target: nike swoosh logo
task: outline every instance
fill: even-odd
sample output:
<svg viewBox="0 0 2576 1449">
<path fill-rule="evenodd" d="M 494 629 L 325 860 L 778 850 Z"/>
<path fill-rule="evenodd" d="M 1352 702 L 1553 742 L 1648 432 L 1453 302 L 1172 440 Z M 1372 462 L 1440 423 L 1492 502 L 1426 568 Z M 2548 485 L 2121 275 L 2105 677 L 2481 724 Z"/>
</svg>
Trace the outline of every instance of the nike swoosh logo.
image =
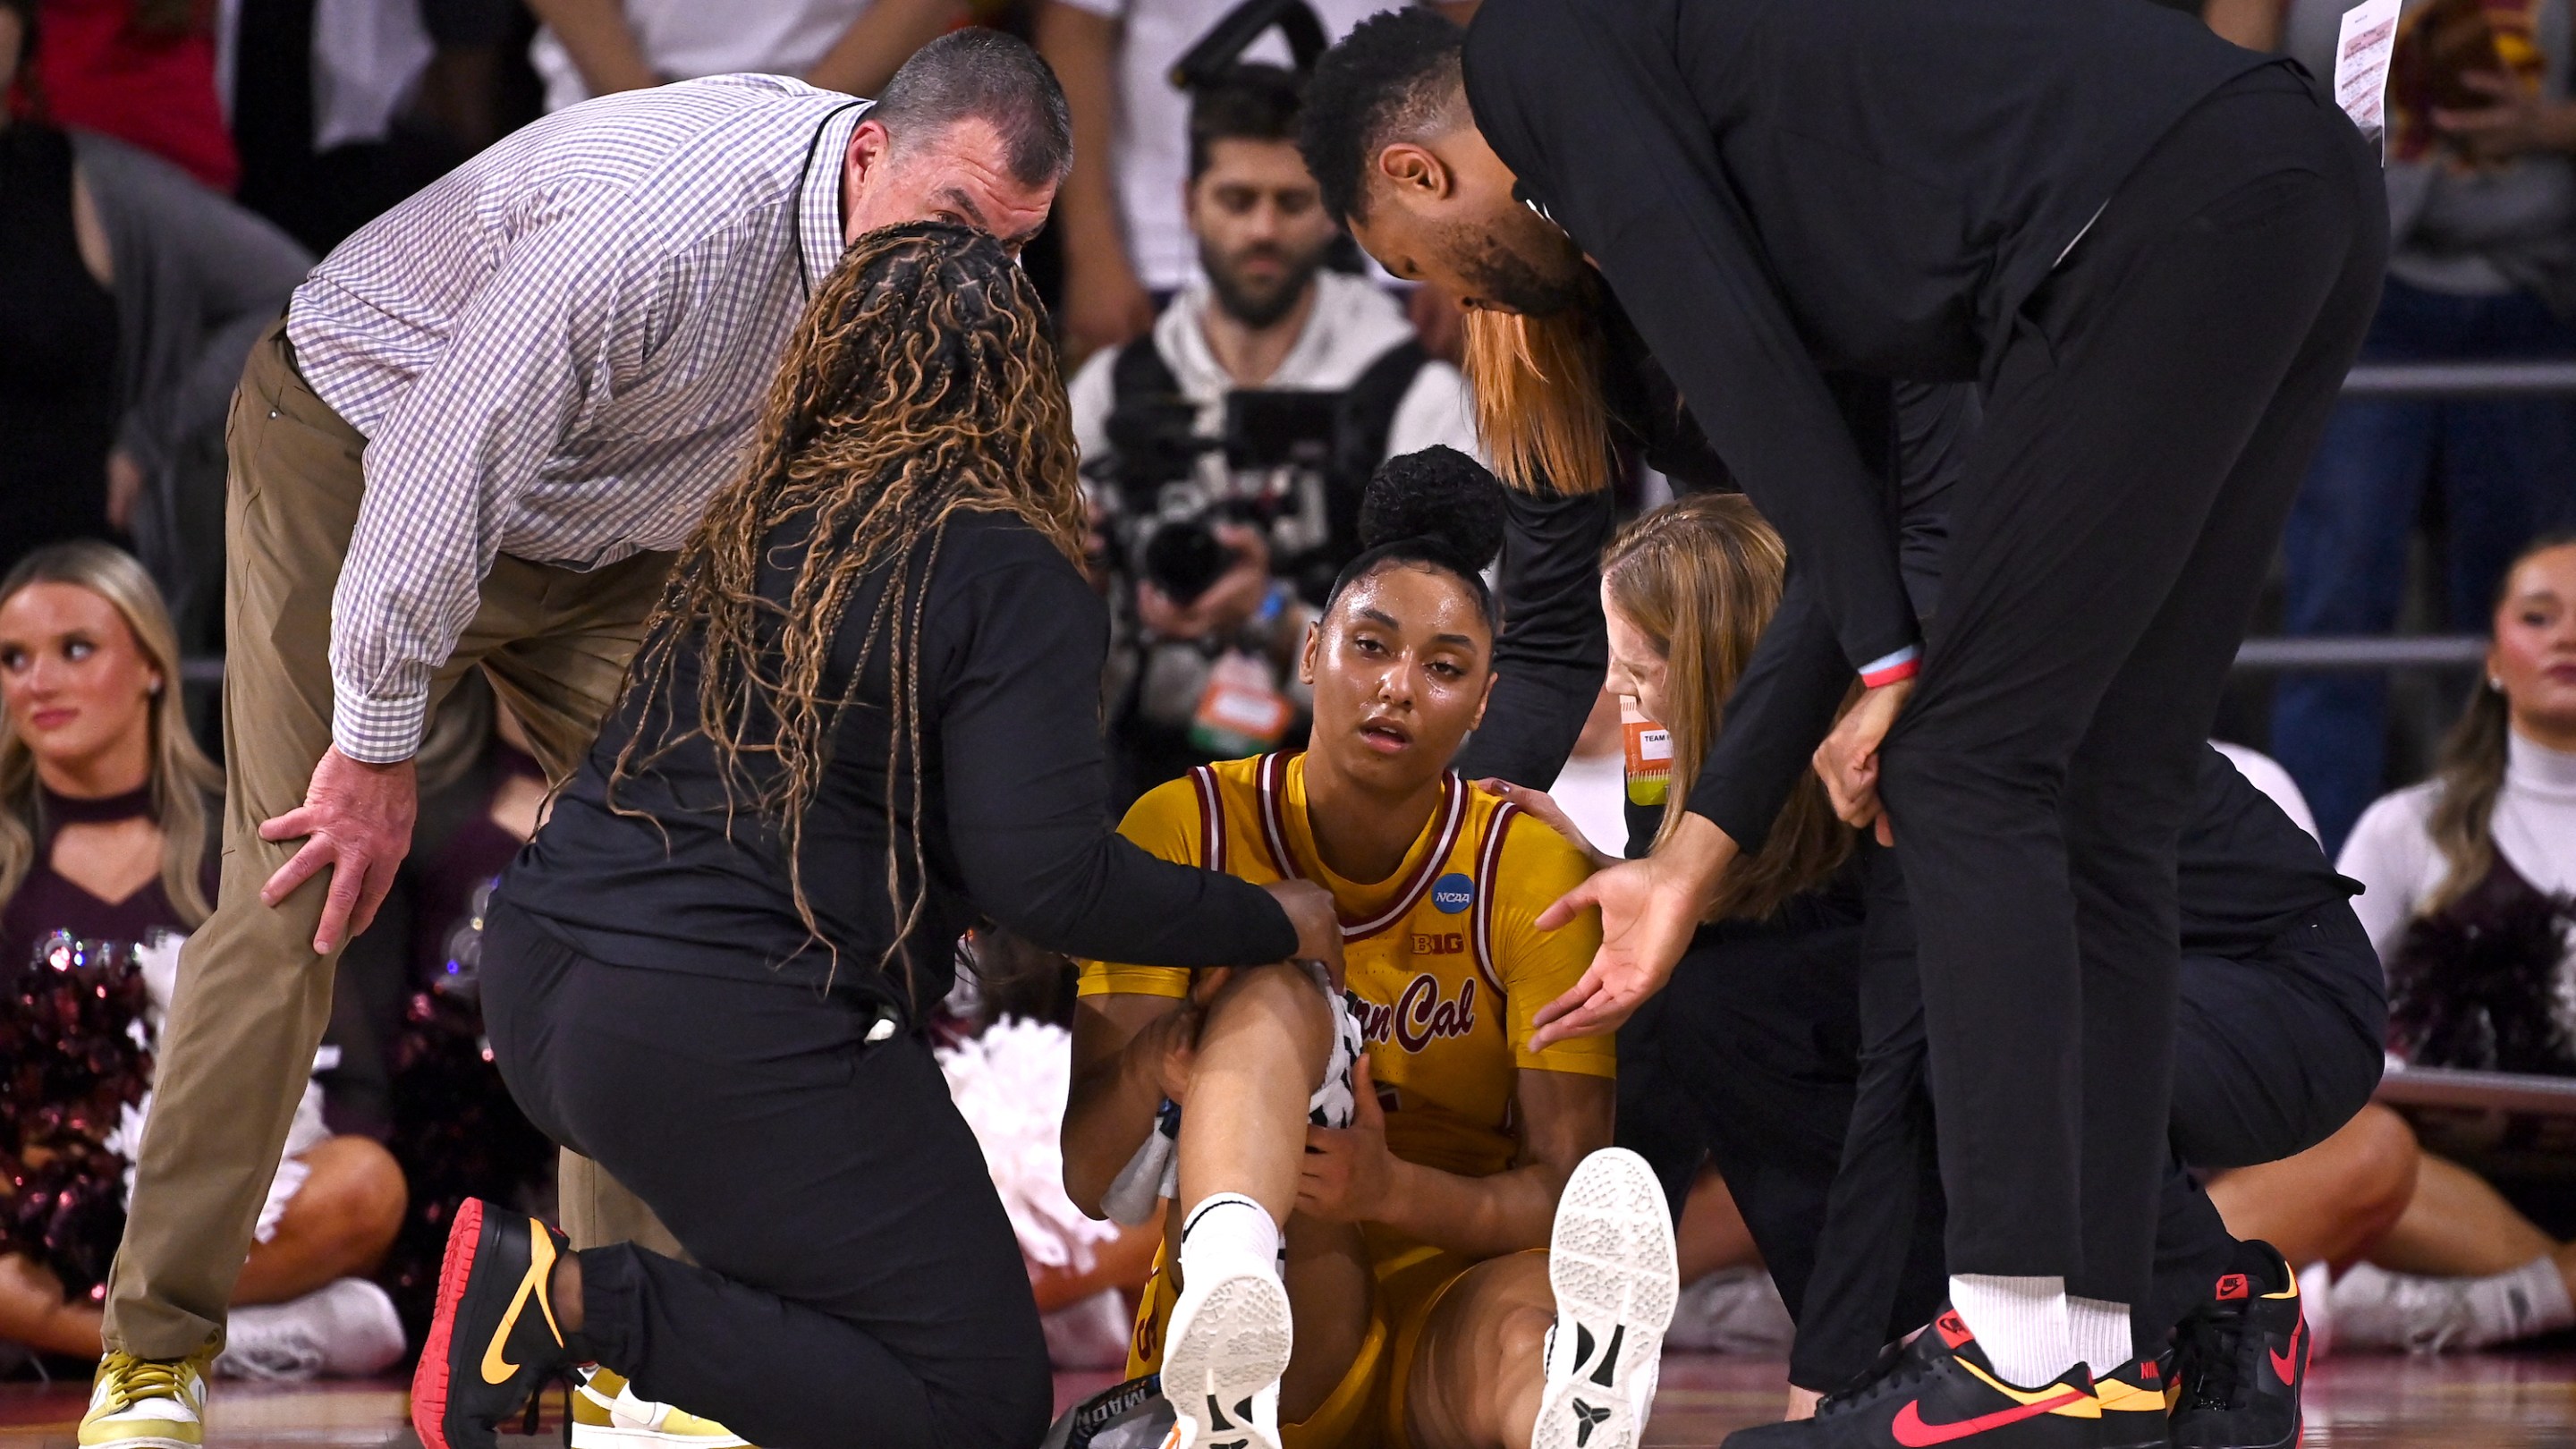
<svg viewBox="0 0 2576 1449">
<path fill-rule="evenodd" d="M 519 1366 L 510 1362 L 503 1353 L 506 1343 L 530 1297 L 535 1296 L 550 1328 L 561 1338 L 560 1329 L 555 1326 L 550 1303 L 543 1296 L 542 1287 L 557 1255 L 552 1237 L 541 1225 L 532 1222 L 532 1261 L 498 1327 L 488 1343 L 481 1361 L 481 1373 L 487 1384 L 498 1386 L 505 1383 L 519 1371 Z"/>
<path fill-rule="evenodd" d="M 1895 1418 L 1890 1430 L 1897 1443 L 1908 1449 L 1927 1449 L 2035 1417 L 2075 1402 L 2084 1396 L 2079 1390 L 2069 1389 L 2055 1396 L 1948 1424 L 1935 1425 L 1924 1423 L 1919 1412 L 1919 1401 L 1907 1403 Z"/>
<path fill-rule="evenodd" d="M 2303 1317 L 2295 1327 L 2287 1355 L 2274 1349 L 2269 1355 L 2272 1368 L 2284 1385 L 2293 1385 L 2301 1351 L 2300 1345 L 2305 1326 Z"/>
</svg>

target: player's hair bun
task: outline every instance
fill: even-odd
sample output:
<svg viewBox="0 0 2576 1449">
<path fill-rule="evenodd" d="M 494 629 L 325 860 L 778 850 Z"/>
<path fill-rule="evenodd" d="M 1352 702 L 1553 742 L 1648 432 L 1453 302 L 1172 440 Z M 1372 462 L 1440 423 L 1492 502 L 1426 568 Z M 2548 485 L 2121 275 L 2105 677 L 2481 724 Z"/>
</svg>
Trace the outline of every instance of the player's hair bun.
<svg viewBox="0 0 2576 1449">
<path fill-rule="evenodd" d="M 1464 574 L 1475 575 L 1500 552 L 1505 532 L 1505 502 L 1501 483 L 1487 468 L 1462 452 L 1444 445 L 1390 458 L 1379 467 L 1366 487 L 1358 519 L 1362 546 L 1372 549 L 1399 542 L 1417 543 Z"/>
</svg>

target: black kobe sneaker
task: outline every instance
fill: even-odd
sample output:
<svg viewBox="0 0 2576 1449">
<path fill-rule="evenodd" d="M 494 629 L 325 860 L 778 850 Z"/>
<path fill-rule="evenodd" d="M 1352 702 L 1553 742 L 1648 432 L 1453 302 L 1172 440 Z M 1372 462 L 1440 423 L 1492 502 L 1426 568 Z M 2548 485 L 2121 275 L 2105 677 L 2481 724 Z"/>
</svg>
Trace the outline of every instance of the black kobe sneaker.
<svg viewBox="0 0 2576 1449">
<path fill-rule="evenodd" d="M 1727 1437 L 1725 1449 L 1929 1449 L 1959 1443 L 1974 1449 L 2102 1449 L 2103 1413 L 2088 1371 L 2080 1362 L 2054 1382 L 2036 1389 L 2017 1388 L 2000 1379 L 1956 1311 L 1945 1307 L 1933 1323 L 1892 1359 L 1886 1372 L 1860 1387 L 1822 1400 L 1813 1418 L 1741 1430 Z"/>
<path fill-rule="evenodd" d="M 411 1416 L 425 1449 L 496 1449 L 495 1424 L 520 1408 L 570 1361 L 551 1295 L 551 1270 L 569 1245 L 564 1236 L 538 1220 L 475 1198 L 460 1204 L 450 1230 L 433 1318 L 414 1377 Z"/>
<path fill-rule="evenodd" d="M 2240 1244 L 2238 1270 L 2219 1277 L 2211 1298 L 2193 1310 L 2178 1330 L 2175 1355 L 2180 1394 L 2170 1421 L 2170 1442 L 2178 1449 L 2285 1449 L 2298 1443 L 2303 1425 L 2301 1401 L 2310 1348 L 2295 1274 L 2279 1253 L 2266 1243 L 2250 1241 Z"/>
</svg>

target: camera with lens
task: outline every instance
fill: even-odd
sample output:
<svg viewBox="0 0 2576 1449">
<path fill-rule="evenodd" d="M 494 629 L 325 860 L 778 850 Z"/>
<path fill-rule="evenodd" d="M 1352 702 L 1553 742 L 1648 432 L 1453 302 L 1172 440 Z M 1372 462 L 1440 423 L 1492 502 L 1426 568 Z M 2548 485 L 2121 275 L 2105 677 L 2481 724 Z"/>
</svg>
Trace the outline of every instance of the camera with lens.
<svg viewBox="0 0 2576 1449">
<path fill-rule="evenodd" d="M 1225 395 L 1221 431 L 1200 433 L 1200 407 L 1182 395 L 1157 392 L 1122 397 L 1106 419 L 1109 451 L 1084 463 L 1083 473 L 1108 518 L 1116 565 L 1132 578 L 1150 583 L 1176 604 L 1189 605 L 1234 566 L 1236 557 L 1215 532 L 1219 522 L 1243 523 L 1261 533 L 1270 550 L 1274 571 L 1312 599 L 1320 598 L 1355 534 L 1355 498 L 1367 475 L 1344 476 L 1353 446 L 1342 393 L 1245 388 Z"/>
</svg>

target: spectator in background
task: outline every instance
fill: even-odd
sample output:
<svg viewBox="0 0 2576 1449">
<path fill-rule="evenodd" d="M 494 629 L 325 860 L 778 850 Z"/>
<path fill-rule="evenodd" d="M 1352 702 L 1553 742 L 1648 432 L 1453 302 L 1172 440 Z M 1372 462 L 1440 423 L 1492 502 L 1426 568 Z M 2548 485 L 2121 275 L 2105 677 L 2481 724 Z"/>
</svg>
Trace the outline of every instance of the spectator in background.
<svg viewBox="0 0 2576 1449">
<path fill-rule="evenodd" d="M 524 53 L 535 23 L 518 0 L 226 0 L 229 114 L 243 165 L 238 197 L 319 255 L 536 113 L 535 80 L 525 72 Z"/>
<path fill-rule="evenodd" d="M 739 0 L 719 5 L 700 0 L 527 0 L 544 25 L 529 57 L 546 85 L 545 104 L 549 112 L 603 94 L 714 74 L 752 72 L 794 75 L 817 87 L 857 95 L 873 95 L 913 51 L 970 16 L 968 0 Z"/>
<path fill-rule="evenodd" d="M 2576 355 L 2576 99 L 2569 99 L 2576 21 L 2558 0 L 2413 0 L 2406 7 L 2390 88 L 2387 187 L 2393 213 L 2390 276 L 2362 360 L 2412 362 Z M 2428 486 L 2440 486 L 2445 538 L 2441 613 L 2452 628 L 2473 628 L 2511 556 L 2536 534 L 2576 522 L 2576 401 L 2557 397 L 2522 400 L 2354 400 L 2336 410 L 2285 533 L 2285 631 L 2295 635 L 2384 634 L 2395 625 L 2406 582 L 2408 547 Z M 2272 751 L 2301 783 L 2332 851 L 2383 784 L 2386 682 L 2379 672 L 2290 674 L 2274 694 Z M 2276 37 L 2317 75 L 2331 74 L 2343 0 L 2294 0 Z"/>
<path fill-rule="evenodd" d="M 62 126 L 100 132 L 167 159 L 213 191 L 230 194 L 239 178 L 239 163 L 218 93 L 214 0 L 35 0 L 51 41 L 30 65 L 11 107 L 23 116 L 37 107 Z"/>
<path fill-rule="evenodd" d="M 1070 383 L 1071 420 L 1094 497 L 1106 503 L 1116 535 L 1112 569 L 1120 584 L 1108 696 L 1121 804 L 1196 764 L 1278 746 L 1297 712 L 1284 691 L 1307 628 L 1339 568 L 1358 552 L 1357 508 L 1369 474 L 1382 459 L 1445 444 L 1472 455 L 1478 451 L 1463 378 L 1453 366 L 1428 359 L 1398 302 L 1370 281 L 1324 267 L 1339 234 L 1297 149 L 1300 80 L 1280 67 L 1246 63 L 1200 92 L 1189 109 L 1186 220 L 1201 272 L 1163 309 L 1150 334 L 1094 355 Z M 1138 567 L 1144 533 L 1174 486 L 1199 488 L 1203 500 L 1237 496 L 1271 481 L 1225 450 L 1229 394 L 1251 389 L 1337 396 L 1326 437 L 1309 440 L 1333 462 L 1296 470 L 1259 525 L 1236 518 L 1213 525 L 1232 562 L 1198 593 L 1181 599 Z M 1208 451 L 1189 453 L 1185 435 L 1196 435 Z"/>
<path fill-rule="evenodd" d="M 212 648 L 220 625 L 224 416 L 234 381 L 258 331 L 277 315 L 312 260 L 283 235 L 160 159 L 105 135 L 0 114 L 0 339 L 0 438 L 0 494 L 11 501 L 0 569 L 46 541 L 129 535 L 176 610 L 185 649 Z M 75 6 L 0 0 L 0 92 L 26 64 L 40 64 L 61 37 L 49 29 L 38 46 L 38 19 Z"/>
<path fill-rule="evenodd" d="M 0 1090 L 0 1340 L 85 1359 L 100 1355 L 102 1277 L 125 1218 L 126 1166 L 149 1106 L 149 1037 L 167 1011 L 180 938 L 204 921 L 216 885 L 209 796 L 221 777 L 190 738 L 175 690 L 176 643 L 167 614 L 140 565 L 110 546 L 85 540 L 46 548 L 0 580 L 0 984 L 0 1049 L 13 1068 Z M 232 1297 L 225 1370 L 264 1378 L 376 1372 L 402 1353 L 403 1337 L 382 1292 L 352 1277 L 373 1268 L 401 1218 L 405 1183 L 391 1156 L 371 1141 L 328 1135 L 309 1090 Z M 34 964 L 59 931 L 78 943 L 78 958 Z"/>
<path fill-rule="evenodd" d="M 2569 1000 L 2568 929 L 2576 917 L 2576 644 L 2576 537 L 2536 543 L 2511 562 L 2495 610 L 2486 679 L 2444 745 L 2436 778 L 2389 795 L 2364 812 L 2337 865 L 2368 888 L 2354 906 L 2390 972 L 2392 1040 L 2418 1065 L 2576 1075 L 2576 1005 Z M 2346 1344 L 2468 1349 L 2576 1324 L 2576 1252 L 2522 1216 L 2495 1188 L 2457 1164 L 2426 1153 L 2403 1217 L 2369 1250 L 2371 1264 L 2337 1283 L 2332 1298 L 2336 1335 Z"/>
<path fill-rule="evenodd" d="M 1193 281 L 1200 250 L 1188 216 L 1188 101 L 1169 74 L 1186 52 L 1235 6 L 1236 0 L 1038 0 L 1037 43 L 1064 86 L 1075 124 L 1076 164 L 1060 202 L 1065 272 L 1059 317 L 1068 356 L 1078 362 L 1091 352 L 1133 339 L 1153 325 L 1160 303 Z M 1361 19 L 1403 0 L 1308 0 L 1329 41 L 1345 34 Z M 1245 53 L 1252 60 L 1287 59 L 1287 49 L 1272 36 Z"/>
</svg>

